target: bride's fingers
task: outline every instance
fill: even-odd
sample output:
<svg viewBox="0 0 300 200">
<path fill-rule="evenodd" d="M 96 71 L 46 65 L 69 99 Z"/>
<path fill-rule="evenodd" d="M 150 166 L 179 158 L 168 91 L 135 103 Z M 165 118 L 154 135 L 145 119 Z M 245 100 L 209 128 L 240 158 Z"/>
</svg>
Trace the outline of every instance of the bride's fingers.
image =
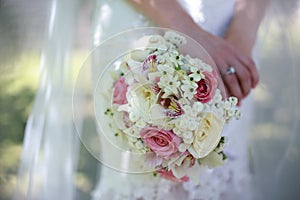
<svg viewBox="0 0 300 200">
<path fill-rule="evenodd" d="M 218 67 L 223 78 L 224 84 L 229 94 L 229 96 L 231 95 L 237 97 L 239 100 L 240 102 L 243 98 L 243 94 L 242 89 L 238 80 L 235 74 L 228 74 L 227 71 L 229 67 L 225 62 L 221 62 L 217 63 Z"/>
<path fill-rule="evenodd" d="M 224 82 L 226 87 L 227 87 L 228 90 L 230 95 L 237 97 L 239 100 L 240 102 L 243 98 L 243 95 L 242 90 L 240 86 L 239 82 L 235 74 L 225 74 L 223 77 Z"/>
<path fill-rule="evenodd" d="M 232 74 L 236 76 L 239 83 L 240 87 L 242 91 L 243 98 L 245 98 L 250 92 L 252 88 L 252 80 L 251 75 L 249 71 L 246 66 L 237 61 L 236 61 L 230 66 L 234 66 L 235 70 L 235 74 Z"/>
<path fill-rule="evenodd" d="M 255 88 L 257 85 L 259 81 L 259 74 L 256 66 L 254 61 L 251 59 L 245 56 L 242 55 L 238 57 L 241 62 L 245 65 L 250 73 L 251 77 L 251 79 L 252 85 L 251 83 L 252 88 Z"/>
</svg>

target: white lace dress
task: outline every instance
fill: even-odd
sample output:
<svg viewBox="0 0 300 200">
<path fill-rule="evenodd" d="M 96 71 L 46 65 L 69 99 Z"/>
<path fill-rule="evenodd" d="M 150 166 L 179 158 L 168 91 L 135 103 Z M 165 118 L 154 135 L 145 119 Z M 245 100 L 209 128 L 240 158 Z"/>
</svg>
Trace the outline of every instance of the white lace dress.
<svg viewBox="0 0 300 200">
<path fill-rule="evenodd" d="M 252 107 L 251 98 L 248 98 L 243 104 L 242 112 L 246 113 L 242 120 L 233 123 L 226 127 L 223 134 L 229 136 L 229 141 L 227 147 L 227 154 L 230 160 L 223 166 L 213 170 L 203 169 L 199 178 L 199 184 L 195 185 L 193 182 L 181 183 L 175 183 L 155 177 L 151 174 L 143 174 L 143 175 L 123 173 L 102 165 L 100 167 L 100 173 L 97 186 L 96 186 L 92 195 L 94 199 L 132 200 L 175 199 L 196 199 L 200 200 L 223 199 L 251 199 L 251 182 L 248 164 L 247 142 L 248 134 L 251 127 L 251 113 Z M 108 37 L 121 31 L 135 27 L 150 26 L 150 23 L 146 19 L 123 0 L 99 0 L 94 22 L 94 45 L 96 46 L 102 41 Z M 196 1 L 188 0 L 180 0 L 181 4 L 192 17 L 196 23 L 211 33 L 222 36 L 231 19 L 235 4 L 235 0 L 200 0 Z"/>
</svg>

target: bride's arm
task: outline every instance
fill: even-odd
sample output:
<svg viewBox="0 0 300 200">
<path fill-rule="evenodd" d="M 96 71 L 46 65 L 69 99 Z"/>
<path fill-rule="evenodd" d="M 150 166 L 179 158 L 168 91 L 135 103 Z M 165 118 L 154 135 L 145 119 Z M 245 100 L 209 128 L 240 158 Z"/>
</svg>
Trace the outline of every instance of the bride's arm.
<svg viewBox="0 0 300 200">
<path fill-rule="evenodd" d="M 145 16 L 151 21 L 155 24 L 161 27 L 170 28 L 182 32 L 191 36 L 198 32 L 199 35 L 199 31 L 203 31 L 184 10 L 177 0 L 126 0 L 131 4 Z M 191 27 L 188 30 L 187 27 Z"/>
<path fill-rule="evenodd" d="M 127 0 L 131 4 L 149 19 L 157 25 L 161 27 L 170 28 L 184 33 L 190 36 L 202 44 L 208 52 L 216 64 L 221 74 L 225 74 L 228 68 L 233 65 L 236 70 L 236 74 L 232 75 L 224 75 L 223 78 L 228 94 L 238 97 L 240 101 L 248 95 L 252 87 L 256 86 L 257 82 L 251 82 L 256 79 L 251 77 L 258 77 L 255 65 L 251 58 L 240 53 L 231 43 L 208 32 L 204 30 L 197 24 L 193 20 L 189 15 L 176 0 Z"/>
<path fill-rule="evenodd" d="M 263 17 L 268 4 L 270 0 L 237 0 L 234 15 L 225 37 L 226 40 L 231 42 L 231 43 L 242 51 L 242 53 L 250 57 L 251 57 L 253 47 L 255 43 L 258 29 L 261 21 Z"/>
</svg>

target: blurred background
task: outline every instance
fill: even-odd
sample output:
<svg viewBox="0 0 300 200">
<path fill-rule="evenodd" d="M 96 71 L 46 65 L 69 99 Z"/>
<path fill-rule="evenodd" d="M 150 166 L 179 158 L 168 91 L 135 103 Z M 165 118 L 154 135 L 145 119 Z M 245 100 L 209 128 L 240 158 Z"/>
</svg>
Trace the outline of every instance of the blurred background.
<svg viewBox="0 0 300 200">
<path fill-rule="evenodd" d="M 258 49 L 260 57 L 259 61 L 261 80 L 259 87 L 254 91 L 254 97 L 256 101 L 255 116 L 255 123 L 250 141 L 251 168 L 256 181 L 257 191 L 263 194 L 264 199 L 287 199 L 294 197 L 299 197 L 300 161 L 300 110 L 299 106 L 300 94 L 299 86 L 300 82 L 300 7 L 299 0 L 288 0 L 284 1 L 274 0 L 259 31 L 259 42 Z M 41 77 L 41 68 L 45 46 L 49 44 L 47 37 L 51 6 L 51 0 L 29 0 L 25 1 L 19 0 L 0 0 L 0 200 L 10 199 L 16 186 L 16 179 L 22 151 L 22 145 L 26 123 L 31 110 Z M 90 50 L 93 10 L 96 0 L 82 0 L 77 2 L 76 9 L 73 20 L 75 33 L 69 57 L 72 68 L 71 72 L 74 77 Z M 78 171 L 74 179 L 78 199 L 90 199 L 89 193 L 95 188 L 97 169 L 97 161 L 82 147 L 80 153 Z"/>
</svg>

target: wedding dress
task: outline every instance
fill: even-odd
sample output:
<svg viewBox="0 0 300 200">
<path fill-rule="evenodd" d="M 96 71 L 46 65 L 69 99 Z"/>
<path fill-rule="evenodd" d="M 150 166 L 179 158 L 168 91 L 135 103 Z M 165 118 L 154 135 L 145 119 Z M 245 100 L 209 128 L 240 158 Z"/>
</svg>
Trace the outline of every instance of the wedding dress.
<svg viewBox="0 0 300 200">
<path fill-rule="evenodd" d="M 226 149 L 229 160 L 225 165 L 214 170 L 202 169 L 198 185 L 191 182 L 180 184 L 153 177 L 153 174 L 132 174 L 118 171 L 107 166 L 105 164 L 100 166 L 100 173 L 98 183 L 92 195 L 94 200 L 101 199 L 111 199 L 115 200 L 122 199 L 142 200 L 163 199 L 197 199 L 201 200 L 220 199 L 251 199 L 251 181 L 248 163 L 247 139 L 251 124 L 252 99 L 250 97 L 243 102 L 242 113 L 246 113 L 241 120 L 231 123 L 227 128 L 226 126 L 223 134 L 229 136 L 229 141 Z M 137 11 L 132 8 L 126 1 L 118 0 L 106 0 L 98 2 L 97 11 L 95 15 L 94 42 L 95 47 L 110 36 L 125 30 L 137 27 L 152 26 L 150 22 Z M 179 0 L 181 4 L 199 26 L 212 33 L 219 36 L 223 35 L 232 17 L 236 0 L 205 0 L 194 1 L 188 0 Z M 112 155 L 110 159 L 115 159 Z"/>
</svg>

